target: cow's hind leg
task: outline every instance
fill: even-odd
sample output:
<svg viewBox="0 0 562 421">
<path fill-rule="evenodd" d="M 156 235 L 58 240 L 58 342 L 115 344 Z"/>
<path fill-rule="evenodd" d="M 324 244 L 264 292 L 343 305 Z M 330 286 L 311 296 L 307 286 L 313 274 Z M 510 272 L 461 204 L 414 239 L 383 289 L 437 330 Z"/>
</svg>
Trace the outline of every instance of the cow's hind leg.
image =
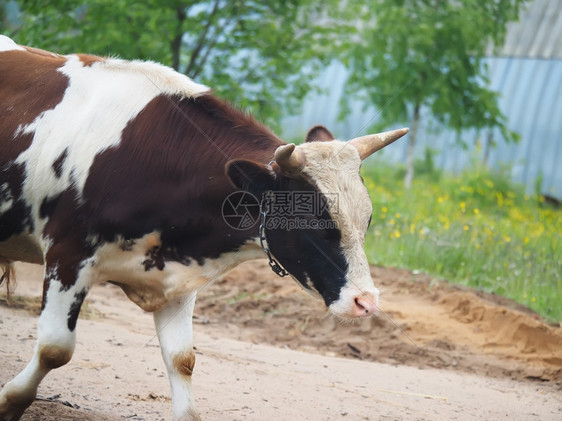
<svg viewBox="0 0 562 421">
<path fill-rule="evenodd" d="M 192 319 L 196 296 L 194 294 L 178 299 L 172 300 L 154 314 L 155 325 L 160 343 L 162 355 L 168 372 L 172 395 L 173 421 L 195 421 L 200 419 L 196 411 L 191 385 L 191 377 L 195 362 L 195 356 L 193 348 Z"/>
<path fill-rule="evenodd" d="M 6 384 L 0 393 L 0 421 L 7 421 L 18 420 L 26 409 L 35 399 L 39 384 L 49 371 L 59 367 L 69 362 L 74 351 L 76 334 L 75 329 L 80 308 L 88 290 L 90 277 L 82 270 L 79 277 L 74 277 L 75 283 L 63 282 L 59 274 L 58 265 L 46 266 L 45 284 L 43 295 L 43 306 L 38 325 L 37 342 L 32 359 L 22 371 L 12 380 Z"/>
</svg>

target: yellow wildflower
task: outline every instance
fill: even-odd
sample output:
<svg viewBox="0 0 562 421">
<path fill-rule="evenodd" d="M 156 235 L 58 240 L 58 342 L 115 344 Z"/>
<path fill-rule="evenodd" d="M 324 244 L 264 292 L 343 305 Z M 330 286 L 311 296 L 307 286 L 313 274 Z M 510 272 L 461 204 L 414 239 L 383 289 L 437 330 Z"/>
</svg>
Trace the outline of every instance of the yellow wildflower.
<svg viewBox="0 0 562 421">
<path fill-rule="evenodd" d="M 500 192 L 496 192 L 497 204 L 500 207 L 502 207 L 504 203 L 504 197 L 502 193 Z"/>
</svg>

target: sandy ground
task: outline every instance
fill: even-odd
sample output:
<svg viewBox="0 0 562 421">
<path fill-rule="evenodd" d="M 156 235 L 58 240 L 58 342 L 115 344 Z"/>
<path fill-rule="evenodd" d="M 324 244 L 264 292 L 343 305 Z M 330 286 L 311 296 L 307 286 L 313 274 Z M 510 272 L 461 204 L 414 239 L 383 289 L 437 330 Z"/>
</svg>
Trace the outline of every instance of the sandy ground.
<svg viewBox="0 0 562 421">
<path fill-rule="evenodd" d="M 290 280 L 277 278 L 262 261 L 241 265 L 224 279 L 201 292 L 196 308 L 195 331 L 197 361 L 193 381 L 198 407 L 204 420 L 498 420 L 562 420 L 562 328 L 543 323 L 534 313 L 505 299 L 454 286 L 403 270 L 372 267 L 373 277 L 382 290 L 382 313 L 374 319 L 344 324 L 327 314 L 322 304 L 308 297 Z M 72 362 L 50 374 L 40 386 L 38 399 L 24 416 L 23 420 L 162 420 L 171 418 L 169 387 L 150 315 L 141 311 L 118 289 L 108 284 L 92 289 L 78 323 L 78 342 Z M 33 352 L 42 273 L 40 266 L 19 265 L 17 289 L 11 305 L 6 306 L 4 290 L 0 295 L 0 385 L 22 369 Z"/>
</svg>

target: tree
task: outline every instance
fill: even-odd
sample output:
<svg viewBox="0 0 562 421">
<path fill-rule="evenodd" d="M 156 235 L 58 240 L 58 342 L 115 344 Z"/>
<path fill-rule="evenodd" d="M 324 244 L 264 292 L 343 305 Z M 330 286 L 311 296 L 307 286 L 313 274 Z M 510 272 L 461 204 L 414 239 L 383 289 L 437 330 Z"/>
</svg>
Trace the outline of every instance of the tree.
<svg viewBox="0 0 562 421">
<path fill-rule="evenodd" d="M 281 116 L 296 111 L 303 97 L 312 87 L 313 82 L 319 72 L 341 45 L 340 38 L 352 25 L 346 18 L 346 9 L 338 0 L 290 0 L 286 1 L 228 0 L 189 1 L 173 0 L 148 0 L 144 2 L 129 0 L 84 0 L 19 1 L 23 22 L 13 37 L 20 43 L 64 53 L 78 52 L 153 60 L 169 65 L 195 79 L 212 87 L 217 94 L 250 111 L 259 118 L 276 127 Z"/>
<path fill-rule="evenodd" d="M 373 18 L 360 31 L 363 35 L 362 39 L 351 52 L 347 63 L 352 73 L 346 87 L 348 99 L 355 90 L 363 92 L 364 100 L 380 110 L 381 119 L 378 125 L 387 126 L 398 122 L 411 124 L 407 154 L 405 185 L 409 189 L 412 183 L 415 142 L 422 108 L 426 107 L 440 123 L 460 133 L 465 128 L 499 128 L 507 141 L 518 140 L 518 135 L 507 128 L 506 121 L 497 104 L 498 94 L 487 89 L 487 69 L 483 59 L 491 41 L 497 46 L 503 44 L 507 22 L 517 19 L 520 7 L 527 0 L 372 0 L 365 7 Z"/>
</svg>

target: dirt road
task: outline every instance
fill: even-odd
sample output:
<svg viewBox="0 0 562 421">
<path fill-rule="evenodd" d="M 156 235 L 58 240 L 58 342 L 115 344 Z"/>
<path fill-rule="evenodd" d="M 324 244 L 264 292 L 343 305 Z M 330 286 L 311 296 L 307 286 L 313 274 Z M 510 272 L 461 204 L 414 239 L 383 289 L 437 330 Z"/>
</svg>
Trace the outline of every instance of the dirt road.
<svg viewBox="0 0 562 421">
<path fill-rule="evenodd" d="M 376 283 L 382 287 L 384 316 L 359 323 L 343 324 L 327 315 L 322 305 L 307 297 L 292 281 L 276 278 L 262 261 L 241 266 L 221 282 L 201 292 L 196 311 L 195 337 L 197 360 L 193 379 L 199 410 L 204 420 L 484 420 L 562 420 L 562 329 L 542 323 L 534 314 L 504 299 L 473 292 L 400 270 L 372 268 Z M 24 420 L 159 420 L 170 419 L 169 388 L 151 318 L 127 300 L 119 289 L 110 285 L 93 288 L 78 324 L 78 341 L 73 360 L 68 365 L 49 374 L 38 390 L 41 397 L 24 416 Z M 0 385 L 6 382 L 28 362 L 34 346 L 37 305 L 41 284 L 41 267 L 24 265 L 18 267 L 18 285 L 12 306 L 0 305 Z"/>
</svg>

